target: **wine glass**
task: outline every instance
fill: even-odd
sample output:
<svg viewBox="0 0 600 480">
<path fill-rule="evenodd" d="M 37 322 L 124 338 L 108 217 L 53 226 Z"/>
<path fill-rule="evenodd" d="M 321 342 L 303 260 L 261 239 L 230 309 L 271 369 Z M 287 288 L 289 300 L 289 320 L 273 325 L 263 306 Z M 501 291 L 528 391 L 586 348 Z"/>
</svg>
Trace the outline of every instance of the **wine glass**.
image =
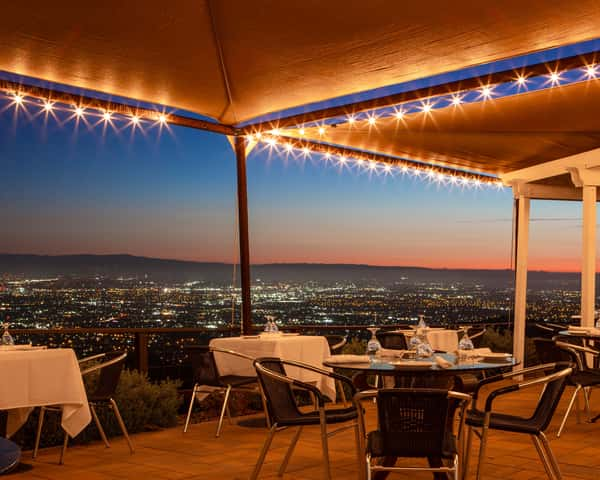
<svg viewBox="0 0 600 480">
<path fill-rule="evenodd" d="M 369 355 L 371 361 L 373 361 L 376 353 L 381 349 L 381 345 L 379 341 L 376 336 L 376 332 L 380 329 L 377 327 L 368 327 L 367 330 L 371 332 L 371 337 L 367 344 L 367 355 Z"/>
<path fill-rule="evenodd" d="M 416 347 L 416 356 L 420 358 L 427 358 L 433 356 L 433 349 L 430 344 L 428 340 L 424 329 L 418 328 L 417 333 L 418 343 Z"/>
<path fill-rule="evenodd" d="M 464 350 L 469 351 L 474 349 L 474 346 L 472 341 L 469 337 L 468 335 L 468 331 L 469 327 L 461 327 L 462 332 L 463 330 L 463 335 L 458 345 L 459 350 Z"/>
<path fill-rule="evenodd" d="M 14 345 L 14 340 L 8 330 L 9 324 L 8 322 L 3 322 L 2 326 L 4 330 L 1 339 L 1 344 L 4 345 Z"/>
</svg>

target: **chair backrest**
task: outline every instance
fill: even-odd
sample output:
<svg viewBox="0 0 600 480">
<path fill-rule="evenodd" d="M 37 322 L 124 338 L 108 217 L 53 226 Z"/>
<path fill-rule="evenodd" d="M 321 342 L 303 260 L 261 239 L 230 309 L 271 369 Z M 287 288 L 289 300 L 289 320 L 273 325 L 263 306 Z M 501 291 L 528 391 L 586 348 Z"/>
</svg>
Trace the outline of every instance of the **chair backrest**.
<svg viewBox="0 0 600 480">
<path fill-rule="evenodd" d="M 207 345 L 189 345 L 184 347 L 184 349 L 187 353 L 191 363 L 194 382 L 200 385 L 216 386 L 220 386 L 218 372 L 214 358 L 214 354 Z"/>
<path fill-rule="evenodd" d="M 296 418 L 301 416 L 293 393 L 291 379 L 288 378 L 283 364 L 279 358 L 258 358 L 254 363 L 259 381 L 266 401 L 267 410 L 272 423 L 280 423 L 285 420 Z"/>
<path fill-rule="evenodd" d="M 554 378 L 548 381 L 545 385 L 542 393 L 539 398 L 538 403 L 531 419 L 540 431 L 544 431 L 548 426 L 559 403 L 569 377 L 573 368 L 565 368 L 566 364 L 563 362 L 557 365 L 558 371 L 555 372 Z"/>
<path fill-rule="evenodd" d="M 386 331 L 380 331 L 375 334 L 380 343 L 383 348 L 389 349 L 402 350 L 406 350 L 407 346 L 406 339 L 404 334 L 400 332 Z"/>
<path fill-rule="evenodd" d="M 82 374 L 85 375 L 98 371 L 99 375 L 94 391 L 90 393 L 90 399 L 108 399 L 113 397 L 119 382 L 124 365 L 127 356 L 127 352 L 113 351 L 97 357 L 101 362 L 83 371 Z"/>
<path fill-rule="evenodd" d="M 347 342 L 347 337 L 339 335 L 326 335 L 325 337 L 328 343 L 331 353 L 334 353 L 340 350 Z"/>
<path fill-rule="evenodd" d="M 546 338 L 534 338 L 533 341 L 538 359 L 541 363 L 572 362 L 577 364 L 577 360 L 572 353 L 564 349 L 559 348 L 554 340 Z"/>
<path fill-rule="evenodd" d="M 440 457 L 448 453 L 453 428 L 455 412 L 460 402 L 453 398 L 449 397 L 449 391 L 441 389 L 395 389 L 382 389 L 377 392 L 377 402 L 379 430 L 383 444 L 379 450 L 386 456 L 423 457 Z"/>
<path fill-rule="evenodd" d="M 468 333 L 469 337 L 471 340 L 473 344 L 474 348 L 480 348 L 485 334 L 487 329 L 488 328 L 484 327 L 482 328 L 470 329 Z"/>
</svg>

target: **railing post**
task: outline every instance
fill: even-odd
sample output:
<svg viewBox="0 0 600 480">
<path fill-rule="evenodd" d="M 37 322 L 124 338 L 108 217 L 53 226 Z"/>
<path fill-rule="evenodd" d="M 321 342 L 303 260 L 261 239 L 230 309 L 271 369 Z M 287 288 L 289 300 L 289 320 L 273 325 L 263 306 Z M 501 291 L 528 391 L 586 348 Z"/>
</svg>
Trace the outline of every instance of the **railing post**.
<svg viewBox="0 0 600 480">
<path fill-rule="evenodd" d="M 136 361 L 135 363 L 137 370 L 141 373 L 148 373 L 148 334 L 144 333 L 136 332 L 135 335 L 135 357 Z"/>
</svg>

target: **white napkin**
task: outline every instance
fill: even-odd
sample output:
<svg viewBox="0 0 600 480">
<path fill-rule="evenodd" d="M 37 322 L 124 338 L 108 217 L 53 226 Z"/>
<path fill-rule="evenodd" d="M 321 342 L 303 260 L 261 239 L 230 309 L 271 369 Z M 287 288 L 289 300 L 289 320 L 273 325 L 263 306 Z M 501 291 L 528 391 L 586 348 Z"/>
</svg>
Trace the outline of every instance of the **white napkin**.
<svg viewBox="0 0 600 480">
<path fill-rule="evenodd" d="M 341 354 L 337 355 L 333 355 L 326 359 L 326 362 L 334 364 L 355 363 L 370 363 L 369 355 Z"/>
<path fill-rule="evenodd" d="M 441 368 L 446 369 L 452 367 L 453 364 L 444 358 L 436 355 L 435 357 L 435 361 L 437 365 Z"/>
<path fill-rule="evenodd" d="M 470 350 L 459 350 L 458 353 L 459 357 L 463 357 L 467 358 L 484 356 L 487 354 L 492 353 L 490 348 L 486 347 L 481 347 L 483 348 L 478 348 Z"/>
<path fill-rule="evenodd" d="M 409 350 L 402 350 L 392 349 L 380 348 L 377 352 L 377 357 L 385 357 L 400 358 Z"/>
</svg>

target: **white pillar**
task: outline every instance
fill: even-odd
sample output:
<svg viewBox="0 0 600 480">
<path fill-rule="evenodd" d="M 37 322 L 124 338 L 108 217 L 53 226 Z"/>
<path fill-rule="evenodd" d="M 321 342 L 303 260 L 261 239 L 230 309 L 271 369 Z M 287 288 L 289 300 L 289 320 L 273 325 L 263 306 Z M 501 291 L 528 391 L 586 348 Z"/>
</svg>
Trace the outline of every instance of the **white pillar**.
<svg viewBox="0 0 600 480">
<path fill-rule="evenodd" d="M 581 325 L 586 326 L 594 326 L 595 304 L 595 286 L 596 264 L 596 200 L 597 202 L 596 186 L 583 185 L 583 230 L 581 280 Z"/>
<path fill-rule="evenodd" d="M 530 204 L 530 199 L 519 195 L 517 205 L 517 212 L 518 218 L 516 239 L 515 243 L 517 255 L 516 257 L 514 321 L 513 342 L 513 355 L 515 359 L 523 365 L 525 354 L 526 305 L 527 281 L 529 230 Z"/>
</svg>

